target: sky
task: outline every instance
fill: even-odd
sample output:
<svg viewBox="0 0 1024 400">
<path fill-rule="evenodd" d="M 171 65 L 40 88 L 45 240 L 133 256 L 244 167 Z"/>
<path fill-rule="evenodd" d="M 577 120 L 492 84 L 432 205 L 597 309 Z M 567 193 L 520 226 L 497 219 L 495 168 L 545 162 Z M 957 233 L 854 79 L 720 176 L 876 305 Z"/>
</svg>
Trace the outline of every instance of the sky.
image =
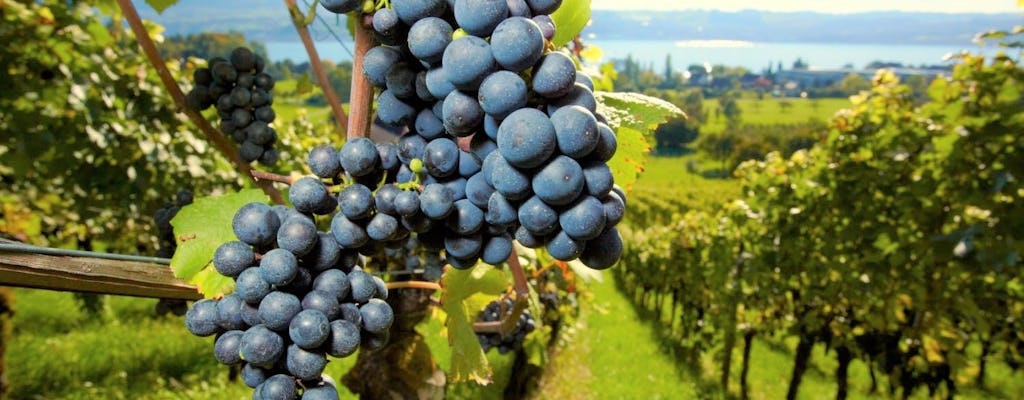
<svg viewBox="0 0 1024 400">
<path fill-rule="evenodd" d="M 994 13 L 1023 13 L 1024 8 L 1017 5 L 1018 0 L 869 0 L 847 1 L 825 0 L 639 0 L 592 0 L 592 8 L 597 9 L 607 9 L 620 10 L 635 9 L 658 10 L 709 9 L 727 11 L 750 9 L 785 12 L 796 11 L 812 11 L 828 13 L 848 13 L 878 11 L 895 11 L 965 13 L 973 12 Z"/>
</svg>

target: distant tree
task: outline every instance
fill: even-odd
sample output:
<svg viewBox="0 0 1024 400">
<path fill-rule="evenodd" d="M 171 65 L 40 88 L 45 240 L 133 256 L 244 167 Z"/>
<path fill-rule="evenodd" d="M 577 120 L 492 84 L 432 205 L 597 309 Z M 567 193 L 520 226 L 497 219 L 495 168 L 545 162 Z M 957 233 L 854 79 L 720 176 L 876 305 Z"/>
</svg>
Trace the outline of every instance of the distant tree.
<svg viewBox="0 0 1024 400">
<path fill-rule="evenodd" d="M 617 89 L 625 91 L 635 91 L 640 89 L 637 83 L 639 79 L 640 73 L 642 69 L 630 53 L 622 63 L 621 67 L 614 81 L 614 85 Z"/>
<path fill-rule="evenodd" d="M 784 114 L 788 112 L 793 106 L 793 102 L 786 100 L 781 100 L 777 102 L 780 109 L 780 112 Z"/>
<path fill-rule="evenodd" d="M 928 100 L 927 90 L 931 82 L 925 75 L 911 75 L 902 81 L 912 90 L 915 103 L 921 104 Z"/>
<path fill-rule="evenodd" d="M 667 81 L 672 79 L 673 71 L 671 54 L 666 54 L 665 68 L 664 73 L 665 78 L 663 78 Z"/>
<path fill-rule="evenodd" d="M 656 73 L 651 69 L 641 71 L 635 83 L 638 89 L 642 91 L 649 89 L 656 89 L 662 85 L 663 80 L 661 75 Z"/>
<path fill-rule="evenodd" d="M 655 130 L 656 148 L 659 152 L 678 153 L 688 144 L 694 141 L 699 136 L 699 126 L 690 124 L 685 118 L 675 118 L 660 126 Z"/>
<path fill-rule="evenodd" d="M 242 33 L 236 32 L 219 33 L 215 32 L 204 32 L 195 34 L 169 36 L 160 47 L 160 51 L 165 59 L 176 59 L 181 60 L 193 57 L 204 59 L 215 57 L 227 57 L 235 47 L 247 47 L 257 54 L 266 59 L 268 54 L 265 45 L 258 41 L 248 41 Z"/>
<path fill-rule="evenodd" d="M 688 90 L 682 97 L 681 102 L 676 104 L 688 117 L 687 122 L 694 125 L 703 125 L 706 121 L 706 114 L 704 108 L 704 96 L 702 91 L 698 90 Z"/>
<path fill-rule="evenodd" d="M 324 63 L 327 70 L 328 79 L 339 98 L 343 102 L 348 102 L 351 95 L 352 67 L 352 63 L 347 61 L 336 65 L 332 65 L 327 62 Z"/>
<path fill-rule="evenodd" d="M 797 70 L 804 70 L 808 69 L 809 65 L 799 57 L 794 61 L 792 69 Z"/>
<path fill-rule="evenodd" d="M 905 66 L 901 63 L 897 62 L 889 62 L 876 60 L 871 62 L 867 64 L 866 69 L 870 70 L 874 70 L 886 68 L 902 68 Z"/>
<path fill-rule="evenodd" d="M 846 94 L 849 95 L 857 94 L 861 91 L 870 89 L 871 85 L 869 81 L 859 74 L 855 73 L 850 73 L 844 77 L 844 78 L 839 84 L 839 89 Z"/>
<path fill-rule="evenodd" d="M 735 91 L 731 91 L 722 95 L 718 98 L 719 108 L 726 119 L 726 123 L 727 127 L 732 128 L 738 127 L 740 124 L 742 116 L 742 112 L 737 101 L 738 95 Z"/>
</svg>

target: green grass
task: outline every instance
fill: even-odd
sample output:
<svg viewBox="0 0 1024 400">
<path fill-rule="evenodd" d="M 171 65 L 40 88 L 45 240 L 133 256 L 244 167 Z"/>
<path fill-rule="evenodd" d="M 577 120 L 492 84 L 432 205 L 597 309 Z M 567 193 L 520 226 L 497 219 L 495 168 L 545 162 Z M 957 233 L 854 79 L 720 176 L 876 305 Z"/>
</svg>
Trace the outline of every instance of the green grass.
<svg viewBox="0 0 1024 400">
<path fill-rule="evenodd" d="M 604 282 L 590 285 L 592 297 L 583 300 L 581 322 L 566 345 L 559 350 L 537 393 L 537 399 L 674 399 L 698 397 L 700 384 L 685 373 L 684 368 L 673 360 L 659 345 L 658 333 L 643 321 L 633 310 L 629 302 L 615 287 L 611 274 L 604 273 Z"/>
<path fill-rule="evenodd" d="M 712 355 L 704 355 L 698 365 L 689 365 L 664 338 L 661 333 L 665 328 L 654 321 L 647 311 L 637 312 L 630 300 L 617 291 L 612 274 L 604 274 L 605 282 L 588 286 L 594 297 L 583 303 L 581 323 L 567 345 L 559 349 L 536 395 L 536 399 L 689 399 L 722 398 L 723 394 L 718 386 L 720 365 Z M 790 377 L 796 340 L 759 337 L 753 343 L 748 379 L 750 400 L 785 398 Z M 986 390 L 978 389 L 965 380 L 957 383 L 958 399 L 1024 399 L 1024 372 L 1014 373 L 994 355 L 990 360 Z M 815 346 L 810 366 L 800 387 L 798 399 L 834 399 L 836 387 L 833 375 L 837 364 L 834 353 L 826 354 L 823 345 Z M 879 374 L 879 393 L 868 393 L 870 381 L 866 364 L 856 359 L 849 368 L 849 400 L 886 398 L 887 379 Z M 742 339 L 733 353 L 733 367 L 731 371 L 730 397 L 738 397 Z M 928 399 L 927 392 L 923 388 L 916 391 L 911 399 Z"/>
<path fill-rule="evenodd" d="M 309 92 L 301 95 L 295 94 L 296 87 L 298 82 L 295 78 L 276 82 L 274 87 L 275 93 L 274 110 L 279 120 L 288 121 L 297 119 L 300 115 L 311 121 L 322 121 L 328 119 L 331 113 L 330 107 L 327 105 L 319 106 L 307 105 L 306 102 L 309 98 L 322 92 L 318 85 L 313 85 Z M 348 104 L 343 104 L 343 109 L 348 113 Z"/>
<path fill-rule="evenodd" d="M 228 382 L 228 368 L 217 363 L 212 354 L 213 338 L 197 338 L 185 331 L 182 317 L 154 315 L 156 300 L 114 296 L 107 296 L 106 306 L 101 315 L 95 318 L 81 311 L 71 293 L 24 289 L 15 289 L 14 334 L 7 353 L 8 377 L 11 383 L 11 398 L 82 399 L 249 399 L 252 391 L 239 381 Z M 329 363 L 327 372 L 336 377 L 343 375 L 356 360 L 353 356 Z"/>
<path fill-rule="evenodd" d="M 849 107 L 850 103 L 848 99 L 840 98 L 805 99 L 794 98 L 780 99 L 770 98 L 760 99 L 745 98 L 737 100 L 741 113 L 741 124 L 758 125 L 791 124 L 804 123 L 812 119 L 826 121 L 838 110 Z M 702 127 L 702 132 L 715 133 L 723 131 L 726 126 L 726 118 L 715 114 L 719 104 L 713 99 L 705 100 L 704 107 L 707 121 Z M 790 104 L 789 108 L 783 108 L 782 104 Z"/>
</svg>

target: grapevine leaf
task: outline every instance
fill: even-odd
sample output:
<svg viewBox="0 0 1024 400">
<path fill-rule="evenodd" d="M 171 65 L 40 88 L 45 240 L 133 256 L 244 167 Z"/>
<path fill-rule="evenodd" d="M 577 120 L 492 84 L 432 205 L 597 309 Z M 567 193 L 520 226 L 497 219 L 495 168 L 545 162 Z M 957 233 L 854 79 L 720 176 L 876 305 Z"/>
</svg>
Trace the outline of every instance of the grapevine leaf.
<svg viewBox="0 0 1024 400">
<path fill-rule="evenodd" d="M 197 198 L 193 204 L 183 207 L 171 221 L 177 244 L 177 249 L 171 261 L 171 268 L 176 277 L 198 286 L 203 294 L 207 296 L 219 294 L 225 289 L 230 289 L 229 285 L 223 282 L 224 278 L 215 272 L 210 266 L 214 251 L 222 244 L 236 239 L 231 224 L 235 212 L 246 204 L 253 202 L 266 202 L 270 199 L 259 189 L 246 189 L 234 194 L 212 197 Z"/>
<path fill-rule="evenodd" d="M 228 293 L 233 292 L 235 284 L 232 278 L 220 274 L 213 268 L 204 268 L 195 275 L 191 282 L 196 285 L 200 293 L 206 298 L 211 298 L 220 297 Z"/>
<path fill-rule="evenodd" d="M 441 301 L 443 309 L 447 316 L 445 323 L 451 348 L 451 366 L 447 376 L 453 382 L 473 380 L 481 384 L 491 383 L 492 370 L 473 330 L 472 325 L 478 312 L 492 299 L 505 291 L 508 286 L 508 278 L 503 271 L 481 264 L 470 270 L 449 269 L 445 274 L 441 283 L 444 288 Z"/>
<path fill-rule="evenodd" d="M 623 126 L 631 128 L 640 132 L 650 140 L 656 127 L 665 122 L 670 118 L 680 116 L 685 118 L 685 113 L 676 106 L 666 101 L 653 97 L 637 93 L 607 92 L 595 92 L 595 96 L 598 100 L 600 113 L 606 117 L 614 128 Z"/>
<path fill-rule="evenodd" d="M 158 14 L 162 14 L 163 11 L 172 6 L 178 3 L 178 0 L 146 0 L 146 3 L 152 7 L 156 10 Z"/>
<path fill-rule="evenodd" d="M 527 355 L 528 363 L 538 366 L 542 366 L 546 365 L 548 344 L 551 338 L 551 327 L 545 324 L 541 321 L 536 321 L 534 333 L 525 337 L 521 346 Z M 535 316 L 540 315 L 544 315 L 544 311 L 541 307 L 541 301 L 535 285 L 528 285 L 528 295 L 529 299 L 527 311 L 531 313 Z"/>
<path fill-rule="evenodd" d="M 614 182 L 627 190 L 631 189 L 632 185 L 638 178 L 640 173 L 644 171 L 644 166 L 647 160 L 647 155 L 651 149 L 649 144 L 643 134 L 639 131 L 627 126 L 620 126 L 616 132 L 617 144 L 617 150 L 613 158 L 609 160 L 608 165 L 613 174 Z"/>
<path fill-rule="evenodd" d="M 564 46 L 574 39 L 582 30 L 590 20 L 591 14 L 590 1 L 564 1 L 558 9 L 550 15 L 554 21 L 557 28 L 554 36 L 551 41 L 556 48 Z"/>
<path fill-rule="evenodd" d="M 588 62 L 597 62 L 604 58 L 604 54 L 603 50 L 599 47 L 595 45 L 587 45 L 580 53 L 580 57 L 584 60 Z"/>
</svg>

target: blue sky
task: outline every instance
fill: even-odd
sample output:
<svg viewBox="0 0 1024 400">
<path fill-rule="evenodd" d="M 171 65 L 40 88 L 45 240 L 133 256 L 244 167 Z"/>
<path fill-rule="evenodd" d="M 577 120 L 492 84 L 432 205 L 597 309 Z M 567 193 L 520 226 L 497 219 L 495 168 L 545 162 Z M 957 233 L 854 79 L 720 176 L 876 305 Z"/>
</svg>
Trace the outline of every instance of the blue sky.
<svg viewBox="0 0 1024 400">
<path fill-rule="evenodd" d="M 823 0 L 639 0 L 592 0 L 592 7 L 596 9 L 614 9 L 619 10 L 630 9 L 667 10 L 694 9 L 714 9 L 728 11 L 751 9 L 774 11 L 813 11 L 829 13 L 844 13 L 878 11 L 914 11 L 956 13 L 978 12 L 989 13 L 1023 13 L 1024 9 L 1017 5 L 1018 0 L 869 0 L 847 1 Z"/>
</svg>

